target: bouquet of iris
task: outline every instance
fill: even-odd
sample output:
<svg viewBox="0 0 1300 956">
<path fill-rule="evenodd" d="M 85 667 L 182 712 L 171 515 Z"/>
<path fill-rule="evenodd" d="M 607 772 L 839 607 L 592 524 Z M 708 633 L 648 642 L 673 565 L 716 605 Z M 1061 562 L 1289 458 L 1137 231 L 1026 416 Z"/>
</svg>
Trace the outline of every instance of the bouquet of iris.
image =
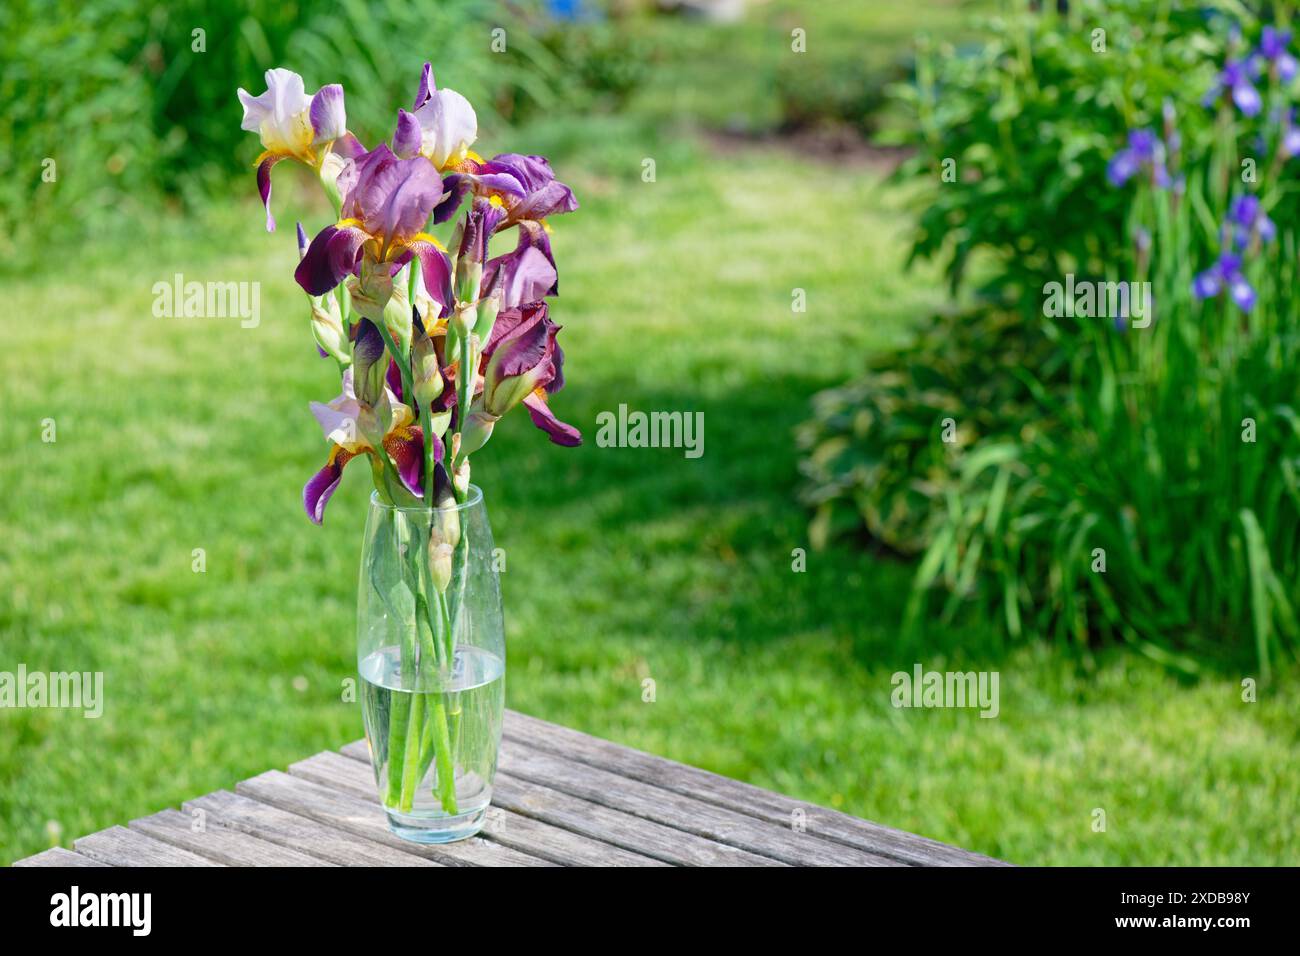
<svg viewBox="0 0 1300 956">
<path fill-rule="evenodd" d="M 259 133 L 265 150 L 257 160 L 257 185 L 271 231 L 271 170 L 280 160 L 294 159 L 315 171 L 337 218 L 311 238 L 298 226 L 299 263 L 294 277 L 309 298 L 312 329 L 320 355 L 335 362 L 341 382 L 338 398 L 311 406 L 331 446 L 325 464 L 305 485 L 302 498 L 309 518 L 319 524 L 348 462 L 365 456 L 375 482 L 362 557 L 358 623 L 358 664 L 362 679 L 363 711 L 379 792 L 395 833 L 431 843 L 462 838 L 480 830 L 492 791 L 504 696 L 504 636 L 494 554 L 481 491 L 470 483 L 470 458 L 488 442 L 498 419 L 519 404 L 556 445 L 579 445 L 579 432 L 553 415 L 547 400 L 563 386 L 563 356 L 546 300 L 558 292 L 547 218 L 578 208 L 572 193 L 541 156 L 500 154 L 487 161 L 473 151 L 478 121 L 469 101 L 451 89 L 437 89 L 430 64 L 424 64 L 412 110 L 399 110 L 392 141 L 367 149 L 347 130 L 343 87 L 332 84 L 309 96 L 299 75 L 279 68 L 266 72 L 267 91 L 256 97 L 240 89 L 244 129 Z M 490 238 L 513 228 L 514 248 L 489 258 Z M 430 230 L 455 219 L 446 244 Z"/>
</svg>

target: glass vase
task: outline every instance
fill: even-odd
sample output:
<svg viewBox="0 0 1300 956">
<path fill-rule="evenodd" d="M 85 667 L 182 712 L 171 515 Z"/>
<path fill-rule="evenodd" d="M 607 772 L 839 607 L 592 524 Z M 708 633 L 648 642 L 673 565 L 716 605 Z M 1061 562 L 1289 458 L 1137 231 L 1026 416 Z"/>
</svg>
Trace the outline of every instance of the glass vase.
<svg viewBox="0 0 1300 956">
<path fill-rule="evenodd" d="M 471 484 L 463 504 L 437 509 L 392 506 L 372 495 L 364 539 L 359 582 L 357 647 L 363 717 L 380 800 L 394 833 L 418 843 L 443 843 L 470 837 L 482 828 L 491 797 L 501 734 L 504 702 L 505 643 L 497 563 L 481 489 Z"/>
</svg>

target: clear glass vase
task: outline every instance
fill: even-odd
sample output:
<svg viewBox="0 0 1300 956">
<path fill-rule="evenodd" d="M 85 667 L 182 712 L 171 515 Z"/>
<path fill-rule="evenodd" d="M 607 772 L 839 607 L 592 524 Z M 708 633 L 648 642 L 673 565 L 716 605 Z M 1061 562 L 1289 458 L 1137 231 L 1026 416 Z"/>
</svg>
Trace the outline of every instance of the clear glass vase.
<svg viewBox="0 0 1300 956">
<path fill-rule="evenodd" d="M 362 553 L 358 605 L 358 665 L 364 723 L 380 798 L 394 833 L 421 843 L 444 843 L 472 836 L 482 828 L 491 797 L 501 733 L 504 701 L 505 643 L 497 563 L 481 489 L 471 485 L 464 504 L 439 509 L 395 507 L 372 495 Z"/>
</svg>

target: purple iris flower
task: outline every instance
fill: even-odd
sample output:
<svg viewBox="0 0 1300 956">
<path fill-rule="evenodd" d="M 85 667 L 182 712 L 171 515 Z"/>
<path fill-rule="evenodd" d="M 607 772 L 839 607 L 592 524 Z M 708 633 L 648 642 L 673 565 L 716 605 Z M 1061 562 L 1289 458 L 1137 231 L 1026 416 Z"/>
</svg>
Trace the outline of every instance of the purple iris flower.
<svg viewBox="0 0 1300 956">
<path fill-rule="evenodd" d="M 1233 102 L 1243 115 L 1250 117 L 1258 115 L 1262 107 L 1262 100 L 1259 93 L 1251 82 L 1251 69 L 1249 63 L 1237 60 L 1229 59 L 1225 63 L 1213 86 L 1203 101 L 1206 106 L 1213 106 L 1225 91 L 1230 93 Z"/>
<path fill-rule="evenodd" d="M 522 308 L 506 310 L 499 313 L 484 351 L 483 394 L 475 401 L 488 416 L 499 417 L 521 401 L 527 409 L 535 425 L 549 434 L 552 443 L 574 447 L 582 442 L 578 429 L 557 419 L 549 408 L 547 397 L 563 388 L 563 353 L 555 340 L 561 328 L 550 320 L 545 302 L 535 302 Z"/>
<path fill-rule="evenodd" d="M 1291 31 L 1280 31 L 1271 26 L 1265 26 L 1262 32 L 1259 46 L 1255 55 L 1256 63 L 1261 60 L 1268 63 L 1270 73 L 1282 83 L 1289 83 L 1297 75 L 1298 67 L 1296 58 L 1290 54 L 1287 48 L 1291 38 Z"/>
<path fill-rule="evenodd" d="M 1171 185 L 1171 180 L 1165 165 L 1165 147 L 1150 128 L 1130 130 L 1127 146 L 1112 157 L 1107 168 L 1107 177 L 1112 186 L 1122 186 L 1144 169 L 1149 169 L 1153 183 L 1160 188 L 1166 188 Z"/>
<path fill-rule="evenodd" d="M 1235 247 L 1239 249 L 1245 248 L 1249 242 L 1256 239 L 1264 243 L 1271 242 L 1276 236 L 1276 226 L 1263 210 L 1258 197 L 1250 193 L 1235 198 L 1230 205 L 1226 225 L 1227 230 L 1232 234 Z"/>
<path fill-rule="evenodd" d="M 451 195 L 438 207 L 434 221 L 442 221 L 451 217 L 466 193 L 471 191 L 478 197 L 495 197 L 507 212 L 498 228 L 503 229 L 521 221 L 543 221 L 548 217 L 577 210 L 578 203 L 570 187 L 557 180 L 548 161 L 544 157 L 515 154 L 500 154 L 483 164 L 468 160 L 460 165 L 462 171 L 446 176 L 445 184 Z"/>
<path fill-rule="evenodd" d="M 1283 160 L 1288 160 L 1300 154 L 1300 129 L 1295 124 L 1295 109 L 1291 108 L 1282 114 L 1280 121 L 1281 125 L 1281 132 L 1279 150 Z"/>
<path fill-rule="evenodd" d="M 1195 277 L 1193 284 L 1193 293 L 1195 297 L 1202 300 L 1217 297 L 1226 288 L 1236 305 L 1244 311 L 1250 311 L 1257 296 L 1243 274 L 1241 256 L 1232 252 L 1224 251 L 1211 267 Z"/>
<path fill-rule="evenodd" d="M 353 273 L 363 255 L 396 268 L 413 257 L 419 258 L 426 291 L 439 306 L 446 309 L 450 301 L 450 262 L 439 240 L 423 231 L 432 211 L 444 196 L 443 182 L 431 162 L 421 155 L 401 160 L 385 145 L 381 144 L 358 159 L 348 161 L 337 180 L 342 197 L 342 220 L 316 234 L 294 274 L 298 282 L 310 295 L 321 295 L 336 287 L 348 274 Z"/>
<path fill-rule="evenodd" d="M 267 91 L 257 97 L 240 88 L 237 92 L 244 111 L 241 127 L 245 130 L 259 133 L 265 150 L 256 160 L 258 190 L 266 210 L 267 231 L 275 231 L 275 221 L 270 209 L 272 167 L 284 159 L 294 159 L 319 170 L 329 159 L 332 149 L 343 159 L 360 150 L 360 144 L 347 132 L 343 88 L 338 83 L 322 87 L 313 95 L 306 94 L 302 77 L 286 69 L 273 69 L 266 72 Z"/>
</svg>

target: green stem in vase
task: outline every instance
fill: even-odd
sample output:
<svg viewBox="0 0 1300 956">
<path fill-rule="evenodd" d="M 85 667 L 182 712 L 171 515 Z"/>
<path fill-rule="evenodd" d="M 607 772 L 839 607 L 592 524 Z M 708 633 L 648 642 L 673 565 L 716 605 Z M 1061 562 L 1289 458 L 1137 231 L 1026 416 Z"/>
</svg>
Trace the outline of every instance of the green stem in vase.
<svg viewBox="0 0 1300 956">
<path fill-rule="evenodd" d="M 401 695 L 409 699 L 407 732 L 405 737 L 398 809 L 404 812 L 410 812 L 413 806 L 414 798 L 419 781 L 418 769 L 420 761 L 419 756 L 425 708 L 425 695 L 417 692 Z"/>
</svg>

